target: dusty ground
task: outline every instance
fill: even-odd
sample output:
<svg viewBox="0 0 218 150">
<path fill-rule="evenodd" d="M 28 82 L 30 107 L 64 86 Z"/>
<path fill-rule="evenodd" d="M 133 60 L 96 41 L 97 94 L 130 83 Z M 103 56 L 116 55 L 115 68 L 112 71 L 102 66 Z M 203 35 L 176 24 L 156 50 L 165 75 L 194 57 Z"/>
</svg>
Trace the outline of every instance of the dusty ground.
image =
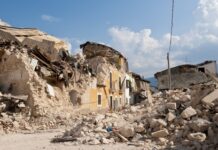
<svg viewBox="0 0 218 150">
<path fill-rule="evenodd" d="M 142 150 L 143 148 L 141 147 L 129 146 L 125 144 L 105 145 L 99 145 L 95 146 L 87 145 L 72 145 L 74 144 L 69 142 L 67 143 L 60 143 L 56 144 L 50 143 L 50 139 L 54 137 L 54 136 L 62 133 L 62 131 L 45 131 L 47 132 L 37 133 L 26 134 L 22 133 L 3 135 L 0 135 L 0 150 L 88 150 L 124 150 L 122 149 L 129 150 Z"/>
</svg>

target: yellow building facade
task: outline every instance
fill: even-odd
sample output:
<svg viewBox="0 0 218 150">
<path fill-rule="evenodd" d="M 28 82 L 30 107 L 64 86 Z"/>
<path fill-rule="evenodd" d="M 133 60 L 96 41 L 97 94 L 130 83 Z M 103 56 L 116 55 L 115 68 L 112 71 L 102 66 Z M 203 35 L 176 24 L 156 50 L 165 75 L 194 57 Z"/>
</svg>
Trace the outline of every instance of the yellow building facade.
<svg viewBox="0 0 218 150">
<path fill-rule="evenodd" d="M 88 108 L 90 110 L 106 110 L 110 111 L 117 110 L 121 108 L 125 105 L 125 101 L 124 94 L 125 91 L 124 86 L 126 72 L 128 71 L 128 65 L 125 57 L 124 57 L 119 53 L 113 49 L 104 45 L 93 43 L 85 43 L 88 45 L 83 46 L 83 52 L 86 56 L 86 59 L 89 60 L 89 66 L 92 68 L 96 75 L 96 82 L 91 86 L 89 88 L 86 92 L 86 96 L 84 96 L 84 98 L 88 98 L 87 102 L 84 107 Z M 105 52 L 107 52 L 110 51 L 110 54 L 106 54 Z M 99 49 L 99 52 L 94 51 Z M 92 56 L 91 52 L 93 52 Z M 108 55 L 110 56 L 108 59 Z"/>
</svg>

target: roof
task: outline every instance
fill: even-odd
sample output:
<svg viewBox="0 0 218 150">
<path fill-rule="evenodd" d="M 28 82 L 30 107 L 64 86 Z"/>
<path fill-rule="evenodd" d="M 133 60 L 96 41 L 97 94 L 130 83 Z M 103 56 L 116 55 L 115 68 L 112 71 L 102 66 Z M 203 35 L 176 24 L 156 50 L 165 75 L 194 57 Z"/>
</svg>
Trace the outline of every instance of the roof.
<svg viewBox="0 0 218 150">
<path fill-rule="evenodd" d="M 188 64 L 183 64 L 185 65 L 181 65 L 171 68 L 170 69 L 172 74 L 175 70 L 179 69 L 186 68 L 196 68 L 196 65 Z M 167 74 L 168 73 L 168 69 L 155 73 L 154 77 L 155 76 L 157 79 L 157 76 Z"/>
<path fill-rule="evenodd" d="M 133 77 L 134 78 L 140 80 L 144 82 L 150 83 L 151 82 L 143 78 L 138 74 L 133 72 L 129 72 Z"/>
<path fill-rule="evenodd" d="M 17 41 L 22 43 L 26 38 L 30 38 L 35 40 L 38 41 L 42 42 L 43 40 L 50 41 L 55 43 L 59 43 L 63 44 L 65 42 L 53 36 L 49 35 L 46 33 L 39 30 L 35 28 L 21 28 L 15 27 L 1 26 L 0 24 L 0 31 L 2 31 L 2 32 L 10 35 L 16 39 L 14 40 L 18 40 Z M 66 46 L 67 48 L 67 45 Z"/>
<path fill-rule="evenodd" d="M 197 64 L 197 66 L 200 66 L 212 63 L 216 63 L 216 60 L 207 60 L 201 63 Z"/>
<path fill-rule="evenodd" d="M 94 42 L 87 41 L 86 43 L 80 45 L 80 48 L 84 48 L 88 45 L 92 45 L 101 46 L 107 48 L 108 48 L 116 54 L 124 58 L 125 59 L 126 59 L 120 52 L 109 46 L 102 44 Z"/>
</svg>

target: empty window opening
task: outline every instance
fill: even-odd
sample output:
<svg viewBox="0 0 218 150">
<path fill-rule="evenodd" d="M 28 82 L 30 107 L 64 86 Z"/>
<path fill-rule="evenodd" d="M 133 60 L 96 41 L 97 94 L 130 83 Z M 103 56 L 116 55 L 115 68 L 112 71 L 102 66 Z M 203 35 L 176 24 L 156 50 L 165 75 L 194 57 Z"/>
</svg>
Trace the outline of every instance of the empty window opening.
<svg viewBox="0 0 218 150">
<path fill-rule="evenodd" d="M 99 93 L 98 95 L 98 106 L 101 106 L 102 104 L 102 97 Z"/>
</svg>

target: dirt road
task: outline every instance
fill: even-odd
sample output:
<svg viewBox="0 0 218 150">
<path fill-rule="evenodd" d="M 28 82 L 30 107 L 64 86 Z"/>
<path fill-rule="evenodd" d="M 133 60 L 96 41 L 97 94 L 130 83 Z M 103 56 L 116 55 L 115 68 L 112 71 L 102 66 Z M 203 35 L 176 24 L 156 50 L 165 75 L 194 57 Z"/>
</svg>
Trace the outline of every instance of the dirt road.
<svg viewBox="0 0 218 150">
<path fill-rule="evenodd" d="M 54 136 L 63 133 L 60 131 L 46 131 L 48 132 L 29 134 L 20 134 L 22 133 L 4 135 L 0 135 L 0 150 L 124 150 L 122 149 L 129 150 L 142 150 L 143 148 L 131 146 L 129 146 L 125 144 L 103 145 L 92 146 L 90 145 L 72 145 L 74 144 L 69 142 L 67 143 L 60 143 L 56 144 L 50 143 L 51 138 L 55 137 Z"/>
</svg>

